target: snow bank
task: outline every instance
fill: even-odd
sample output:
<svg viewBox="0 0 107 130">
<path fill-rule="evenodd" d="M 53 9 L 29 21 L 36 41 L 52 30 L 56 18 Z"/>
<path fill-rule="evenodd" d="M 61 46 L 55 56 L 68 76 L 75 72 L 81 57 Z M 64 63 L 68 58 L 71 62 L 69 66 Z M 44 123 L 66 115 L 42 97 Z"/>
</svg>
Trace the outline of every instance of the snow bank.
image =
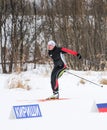
<svg viewBox="0 0 107 130">
<path fill-rule="evenodd" d="M 15 74 L 7 74 L 9 75 L 1 74 L 0 77 L 1 81 L 0 88 L 0 99 L 1 97 L 0 104 L 0 119 L 2 123 L 0 125 L 0 129 L 9 130 L 36 130 L 50 129 L 52 130 L 56 129 L 56 130 L 60 129 L 65 130 L 65 129 L 69 130 L 73 129 L 74 130 L 79 130 L 77 129 L 86 130 L 95 129 L 99 130 L 103 129 L 106 130 L 107 128 L 107 113 L 99 113 L 96 104 L 99 103 L 107 102 L 107 85 L 106 85 L 102 88 L 93 84 L 89 82 L 84 81 L 84 83 L 81 83 L 79 78 L 69 74 L 65 73 L 59 80 L 60 90 L 59 89 L 60 95 L 60 97 L 69 98 L 69 100 L 52 101 L 48 102 L 38 102 L 37 99 L 45 98 L 51 95 L 52 93 L 50 83 L 50 72 L 49 70 L 47 76 L 46 74 L 41 72 L 46 72 L 41 69 L 42 71 L 37 70 L 27 71 L 29 72 L 24 72 L 18 75 L 14 73 Z M 20 105 L 28 105 L 32 104 L 39 104 L 40 109 L 42 114 L 42 117 L 37 118 L 21 119 L 16 119 L 11 117 L 11 114 L 15 111 L 11 111 L 13 110 L 13 106 Z M 99 84 L 101 79 L 106 78 L 107 80 L 107 72 L 96 72 L 90 71 L 86 72 L 76 71 L 71 70 L 70 72 L 71 72 L 85 78 L 90 80 Z M 21 81 L 24 82 L 28 79 L 27 84 L 30 88 L 29 90 L 20 88 L 9 89 L 9 85 L 11 84 L 13 80 L 12 79 L 9 83 L 9 79 L 15 78 L 14 82 L 17 83 L 16 79 Z"/>
</svg>

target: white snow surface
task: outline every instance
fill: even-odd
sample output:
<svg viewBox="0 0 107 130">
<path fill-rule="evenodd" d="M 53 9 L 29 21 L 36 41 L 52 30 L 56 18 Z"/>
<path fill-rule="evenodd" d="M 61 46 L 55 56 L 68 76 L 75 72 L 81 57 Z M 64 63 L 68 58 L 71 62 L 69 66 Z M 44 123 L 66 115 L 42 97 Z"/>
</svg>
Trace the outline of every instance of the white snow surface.
<svg viewBox="0 0 107 130">
<path fill-rule="evenodd" d="M 54 101 L 40 102 L 36 99 L 40 99 L 44 98 L 49 97 L 52 93 L 50 82 L 50 77 L 51 71 L 47 74 L 42 71 L 40 72 L 35 69 L 30 71 L 19 73 L 21 74 L 0 74 L 0 82 L 1 80 L 0 87 L 0 130 L 107 130 L 107 112 L 99 113 L 97 108 L 96 105 L 98 103 L 107 103 L 107 85 L 103 85 L 103 88 L 86 81 L 84 81 L 85 83 L 84 84 L 80 83 L 81 79 L 75 76 L 65 73 L 63 75 L 59 80 L 59 88 L 60 98 L 70 98 L 67 100 L 60 100 Z M 13 111 L 13 106 L 20 105 L 30 105 L 32 104 L 39 104 L 40 109 L 42 114 L 42 117 L 31 118 L 21 119 L 12 118 Z M 103 72 L 85 71 L 79 71 L 69 70 L 70 72 L 87 79 L 98 84 L 100 84 L 100 80 L 104 78 L 106 78 L 107 80 L 107 71 Z M 30 88 L 29 90 L 24 89 L 20 88 L 13 88 L 9 89 L 9 85 L 13 82 L 12 77 L 23 80 Z"/>
</svg>

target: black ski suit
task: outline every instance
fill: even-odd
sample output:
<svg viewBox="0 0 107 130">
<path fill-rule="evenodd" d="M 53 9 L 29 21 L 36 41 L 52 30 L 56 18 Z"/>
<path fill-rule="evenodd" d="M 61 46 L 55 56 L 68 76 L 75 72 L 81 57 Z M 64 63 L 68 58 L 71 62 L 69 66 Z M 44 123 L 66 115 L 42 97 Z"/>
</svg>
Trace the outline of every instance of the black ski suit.
<svg viewBox="0 0 107 130">
<path fill-rule="evenodd" d="M 49 55 L 52 59 L 54 63 L 54 67 L 52 72 L 51 75 L 51 85 L 53 92 L 54 93 L 58 93 L 59 87 L 58 83 L 58 79 L 63 73 L 66 68 L 66 65 L 64 59 L 62 58 L 62 54 L 66 53 L 71 54 L 77 56 L 79 55 L 80 57 L 80 54 L 72 50 L 66 49 L 68 48 L 63 48 L 57 47 L 55 46 L 53 50 L 49 50 L 48 53 Z"/>
</svg>

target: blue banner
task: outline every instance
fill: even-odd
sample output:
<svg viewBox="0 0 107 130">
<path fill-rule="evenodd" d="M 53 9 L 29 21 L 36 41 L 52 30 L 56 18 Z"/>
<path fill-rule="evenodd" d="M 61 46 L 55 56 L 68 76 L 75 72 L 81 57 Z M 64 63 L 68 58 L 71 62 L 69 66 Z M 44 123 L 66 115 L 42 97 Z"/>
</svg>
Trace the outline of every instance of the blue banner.
<svg viewBox="0 0 107 130">
<path fill-rule="evenodd" d="M 32 105 L 27 105 L 13 106 L 13 107 L 15 114 L 15 115 L 17 119 L 26 118 L 30 118 L 41 117 L 42 115 L 40 109 L 39 104 L 34 104 Z"/>
</svg>

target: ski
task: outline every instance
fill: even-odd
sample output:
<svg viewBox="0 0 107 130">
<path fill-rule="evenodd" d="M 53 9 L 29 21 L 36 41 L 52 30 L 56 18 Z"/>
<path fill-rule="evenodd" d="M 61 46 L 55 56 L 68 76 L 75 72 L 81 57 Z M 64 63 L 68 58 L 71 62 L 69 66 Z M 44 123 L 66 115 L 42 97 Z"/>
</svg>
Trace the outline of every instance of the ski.
<svg viewBox="0 0 107 130">
<path fill-rule="evenodd" d="M 46 98 L 42 98 L 40 99 L 33 99 L 29 100 L 31 99 L 27 100 L 28 99 L 24 100 L 17 100 L 17 102 L 36 102 L 34 101 L 40 102 L 53 101 L 68 100 L 71 98 L 58 98 L 54 99 Z"/>
<path fill-rule="evenodd" d="M 47 98 L 45 99 L 39 99 L 36 101 L 43 102 L 50 101 L 54 101 L 65 100 L 69 100 L 71 98 L 54 98 L 56 99 L 52 98 L 54 99 Z"/>
</svg>

